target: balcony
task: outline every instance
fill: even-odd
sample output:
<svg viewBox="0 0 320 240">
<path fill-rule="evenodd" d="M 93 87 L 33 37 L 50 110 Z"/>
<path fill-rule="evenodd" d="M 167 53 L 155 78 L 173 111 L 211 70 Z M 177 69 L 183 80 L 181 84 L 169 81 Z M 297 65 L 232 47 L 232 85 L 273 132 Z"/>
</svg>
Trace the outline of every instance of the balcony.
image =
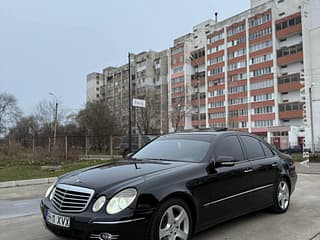
<svg viewBox="0 0 320 240">
<path fill-rule="evenodd" d="M 302 14 L 298 13 L 283 19 L 282 19 L 276 22 L 276 36 L 278 39 L 282 39 L 295 34 L 300 33 L 302 32 L 301 15 Z"/>
<path fill-rule="evenodd" d="M 299 102 L 292 102 L 294 103 L 279 104 L 279 118 L 283 120 L 284 119 L 296 119 L 303 118 L 303 103 Z"/>
<path fill-rule="evenodd" d="M 303 87 L 303 84 L 300 83 L 300 74 L 293 74 L 289 75 L 281 77 L 278 78 L 278 91 L 281 92 L 287 92 L 299 90 Z"/>
<path fill-rule="evenodd" d="M 285 47 L 278 50 L 277 53 L 277 62 L 279 66 L 285 65 L 296 62 L 302 62 L 303 60 L 303 48 L 302 43 L 288 47 Z"/>
</svg>

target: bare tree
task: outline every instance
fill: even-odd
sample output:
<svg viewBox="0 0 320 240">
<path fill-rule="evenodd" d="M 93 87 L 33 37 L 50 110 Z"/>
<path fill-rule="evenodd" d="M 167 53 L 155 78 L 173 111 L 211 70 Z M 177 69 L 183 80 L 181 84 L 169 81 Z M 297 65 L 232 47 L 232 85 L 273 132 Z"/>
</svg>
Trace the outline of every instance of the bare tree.
<svg viewBox="0 0 320 240">
<path fill-rule="evenodd" d="M 34 116 L 27 116 L 29 117 L 24 117 L 20 118 L 18 122 L 17 121 L 16 126 L 10 129 L 10 135 L 15 141 L 20 143 L 22 146 L 26 146 L 27 144 L 26 145 L 28 138 L 29 140 L 33 138 L 39 131 L 39 127 L 37 122 Z"/>
<path fill-rule="evenodd" d="M 160 123 L 160 93 L 159 93 L 155 90 L 149 90 L 146 94 L 145 96 L 146 106 L 145 108 L 140 108 L 140 106 L 137 110 L 137 126 L 140 134 L 153 134 L 156 129 L 159 129 Z"/>
<path fill-rule="evenodd" d="M 94 148 L 101 152 L 105 146 L 107 146 L 109 142 L 109 137 L 114 134 L 117 134 L 118 128 L 116 121 L 114 117 L 111 113 L 106 103 L 100 102 L 88 102 L 85 109 L 81 110 L 78 115 L 77 120 L 81 130 L 83 134 L 89 134 L 94 137 L 91 142 Z"/>
<path fill-rule="evenodd" d="M 56 104 L 54 101 L 50 101 L 46 99 L 44 99 L 38 103 L 34 114 L 35 118 L 37 121 L 42 133 L 46 135 L 51 135 L 53 131 L 53 126 L 55 118 L 55 114 Z M 64 109 L 62 108 L 60 103 L 60 106 L 58 110 L 57 120 L 57 124 L 58 128 L 61 124 L 62 125 L 66 118 L 66 114 Z"/>
<path fill-rule="evenodd" d="M 0 93 L 0 134 L 4 133 L 8 128 L 10 126 L 18 120 L 21 115 L 21 111 L 17 104 L 17 99 L 12 94 L 6 93 Z"/>
<path fill-rule="evenodd" d="M 177 98 L 177 100 L 176 102 L 172 104 L 172 108 L 170 112 L 170 116 L 171 122 L 175 133 L 176 132 L 178 131 L 180 126 L 183 122 L 183 120 L 185 116 L 184 102 L 182 98 Z"/>
</svg>

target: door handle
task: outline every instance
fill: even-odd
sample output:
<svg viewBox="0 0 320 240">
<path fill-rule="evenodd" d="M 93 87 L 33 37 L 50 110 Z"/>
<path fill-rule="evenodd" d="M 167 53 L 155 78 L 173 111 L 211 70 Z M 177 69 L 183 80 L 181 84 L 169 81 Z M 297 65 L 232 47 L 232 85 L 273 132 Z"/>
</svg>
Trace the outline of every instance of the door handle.
<svg viewBox="0 0 320 240">
<path fill-rule="evenodd" d="M 249 173 L 253 171 L 253 169 L 251 168 L 247 169 L 246 170 L 245 168 L 244 173 Z"/>
<path fill-rule="evenodd" d="M 279 165 L 277 163 L 273 163 L 272 166 L 273 167 L 277 167 Z"/>
</svg>

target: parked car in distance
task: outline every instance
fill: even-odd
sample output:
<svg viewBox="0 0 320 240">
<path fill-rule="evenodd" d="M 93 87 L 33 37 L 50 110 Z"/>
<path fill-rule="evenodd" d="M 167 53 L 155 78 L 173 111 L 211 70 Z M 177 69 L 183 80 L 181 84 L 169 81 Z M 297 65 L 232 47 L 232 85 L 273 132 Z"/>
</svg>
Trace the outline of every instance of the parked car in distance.
<svg viewBox="0 0 320 240">
<path fill-rule="evenodd" d="M 121 140 L 120 147 L 120 152 L 123 157 L 126 157 L 130 152 L 133 152 L 139 149 L 139 136 L 137 135 L 133 135 L 132 138 L 131 147 L 131 151 L 129 149 L 129 137 L 127 136 L 123 136 Z M 156 135 L 141 135 L 140 138 L 140 143 L 141 147 L 142 147 L 151 141 L 155 138 L 159 136 Z"/>
<path fill-rule="evenodd" d="M 277 213 L 285 213 L 289 207 L 291 195 L 294 191 L 297 178 L 294 162 L 289 156 L 280 152 L 261 139 L 251 134 L 223 131 L 225 132 L 203 132 L 177 133 L 161 136 L 137 151 L 128 159 L 101 165 L 69 173 L 60 177 L 48 190 L 41 202 L 41 210 L 44 222 L 47 228 L 58 236 L 86 239 L 97 239 L 108 240 L 113 239 L 166 240 L 170 239 L 181 240 L 190 240 L 193 234 L 230 219 L 261 209 L 270 208 Z"/>
</svg>

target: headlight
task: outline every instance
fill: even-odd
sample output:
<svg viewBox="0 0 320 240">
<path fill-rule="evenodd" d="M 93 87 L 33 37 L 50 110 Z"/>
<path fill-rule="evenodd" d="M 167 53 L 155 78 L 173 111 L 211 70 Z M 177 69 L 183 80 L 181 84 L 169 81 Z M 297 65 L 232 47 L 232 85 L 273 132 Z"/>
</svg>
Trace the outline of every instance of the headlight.
<svg viewBox="0 0 320 240">
<path fill-rule="evenodd" d="M 106 201 L 106 197 L 104 196 L 102 196 L 98 198 L 95 202 L 92 208 L 93 213 L 94 212 L 98 212 L 104 205 Z"/>
<path fill-rule="evenodd" d="M 55 186 L 57 182 L 57 179 L 48 189 L 45 195 L 45 198 L 47 198 L 50 194 Z"/>
<path fill-rule="evenodd" d="M 106 212 L 109 214 L 116 214 L 127 208 L 135 199 L 137 195 L 137 190 L 133 188 L 129 188 L 129 189 L 124 190 L 115 195 L 108 203 L 106 208 Z"/>
</svg>

